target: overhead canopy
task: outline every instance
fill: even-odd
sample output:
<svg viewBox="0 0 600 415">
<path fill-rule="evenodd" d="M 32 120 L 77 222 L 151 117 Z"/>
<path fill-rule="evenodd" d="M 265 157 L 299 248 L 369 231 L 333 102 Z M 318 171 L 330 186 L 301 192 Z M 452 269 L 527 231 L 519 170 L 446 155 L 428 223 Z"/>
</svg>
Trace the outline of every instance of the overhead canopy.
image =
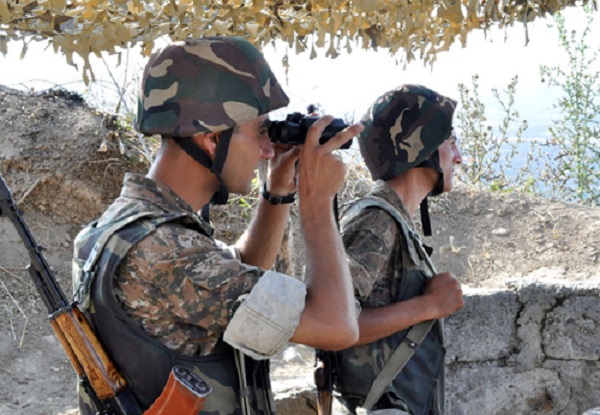
<svg viewBox="0 0 600 415">
<path fill-rule="evenodd" d="M 145 55 L 150 54 L 156 40 L 164 35 L 176 40 L 192 37 L 220 35 L 234 35 L 243 36 L 260 47 L 276 39 L 286 42 L 298 53 L 310 48 L 311 57 L 315 56 L 315 46 L 325 48 L 327 56 L 334 57 L 344 50 L 351 52 L 353 47 L 368 48 L 384 48 L 408 62 L 417 57 L 431 63 L 439 52 L 447 50 L 458 38 L 464 47 L 467 34 L 474 29 L 486 29 L 494 25 L 501 27 L 518 22 L 527 22 L 570 6 L 598 0 L 385 0 L 318 0 L 310 1 L 280 0 L 181 0 L 177 1 L 131 0 L 45 0 L 31 1 L 1 0 L 0 5 L 0 51 L 6 54 L 7 42 L 15 40 L 47 39 L 57 52 L 65 54 L 68 62 L 72 63 L 73 53 L 79 55 L 85 63 L 83 74 L 86 84 L 92 74 L 89 62 L 89 54 L 114 53 L 120 48 L 140 44 Z"/>
</svg>

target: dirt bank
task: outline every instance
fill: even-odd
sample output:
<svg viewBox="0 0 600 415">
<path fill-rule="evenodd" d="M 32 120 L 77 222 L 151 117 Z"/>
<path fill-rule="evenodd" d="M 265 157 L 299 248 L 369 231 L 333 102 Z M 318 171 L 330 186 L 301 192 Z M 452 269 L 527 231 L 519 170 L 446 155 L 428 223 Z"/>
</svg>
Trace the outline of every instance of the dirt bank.
<svg viewBox="0 0 600 415">
<path fill-rule="evenodd" d="M 0 172 L 12 189 L 14 198 L 26 213 L 26 219 L 39 244 L 46 248 L 45 254 L 65 292 L 70 294 L 70 261 L 72 240 L 83 225 L 97 216 L 118 194 L 124 171 L 145 171 L 146 167 L 139 142 L 128 140 L 128 132 L 118 132 L 113 119 L 86 106 L 78 96 L 63 92 L 29 95 L 0 86 Z M 600 209 L 564 204 L 526 195 L 502 194 L 460 188 L 454 192 L 432 202 L 433 244 L 436 249 L 435 257 L 440 269 L 453 271 L 466 285 L 497 286 L 509 279 L 538 275 L 574 279 L 599 277 L 598 262 L 600 255 Z M 62 414 L 76 407 L 74 373 L 48 323 L 46 310 L 27 274 L 28 257 L 15 231 L 7 220 L 0 219 L 0 371 L 3 377 L 0 393 L 0 414 Z M 311 358 L 304 355 L 299 357 L 290 352 L 289 356 L 275 358 L 274 379 L 283 383 L 305 375 L 301 361 Z M 232 220 L 243 215 L 240 209 L 233 216 L 216 211 L 214 217 L 230 222 L 218 228 L 218 234 L 229 239 L 239 227 Z M 354 189 L 360 180 L 353 176 L 348 184 Z M 358 192 L 346 190 L 343 194 L 350 197 Z M 302 254 L 300 244 L 295 250 L 300 259 Z"/>
</svg>

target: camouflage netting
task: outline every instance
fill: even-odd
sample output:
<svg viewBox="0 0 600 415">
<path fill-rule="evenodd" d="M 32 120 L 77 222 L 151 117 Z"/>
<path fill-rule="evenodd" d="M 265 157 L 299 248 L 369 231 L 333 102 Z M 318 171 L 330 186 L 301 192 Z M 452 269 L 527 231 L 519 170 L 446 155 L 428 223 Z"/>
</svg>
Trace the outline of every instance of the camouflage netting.
<svg viewBox="0 0 600 415">
<path fill-rule="evenodd" d="M 1 0 L 0 5 L 0 51 L 6 53 L 7 41 L 24 40 L 23 53 L 30 39 L 47 39 L 56 52 L 64 53 L 70 63 L 75 53 L 84 60 L 83 76 L 86 84 L 93 75 L 89 60 L 89 54 L 116 53 L 118 48 L 141 44 L 144 55 L 149 55 L 157 39 L 165 35 L 175 40 L 198 36 L 232 35 L 243 36 L 260 47 L 276 39 L 286 42 L 299 53 L 310 48 L 311 57 L 316 56 L 315 47 L 325 48 L 328 57 L 336 57 L 342 49 L 351 52 L 353 46 L 364 48 L 385 48 L 394 54 L 402 52 L 401 57 L 407 62 L 419 57 L 426 62 L 433 62 L 437 53 L 448 49 L 458 39 L 465 47 L 467 34 L 474 29 L 486 29 L 494 25 L 502 27 L 518 22 L 527 22 L 561 10 L 568 6 L 578 6 L 599 0 L 400 0 L 317 0 L 311 1 L 279 0 L 181 0 L 177 1 L 133 0 L 41 0 L 35 1 Z"/>
</svg>

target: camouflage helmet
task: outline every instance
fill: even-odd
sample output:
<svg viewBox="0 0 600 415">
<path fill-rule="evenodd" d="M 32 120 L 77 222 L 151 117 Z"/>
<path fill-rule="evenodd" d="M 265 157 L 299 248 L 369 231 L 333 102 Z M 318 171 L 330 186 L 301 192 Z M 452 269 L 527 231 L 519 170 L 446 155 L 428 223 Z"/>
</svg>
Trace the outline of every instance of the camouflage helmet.
<svg viewBox="0 0 600 415">
<path fill-rule="evenodd" d="M 427 160 L 449 136 L 451 132 L 453 115 L 457 102 L 421 85 L 403 85 L 380 96 L 371 106 L 361 121 L 365 127 L 358 140 L 361 154 L 374 180 L 381 179 L 388 180 L 395 177 Z"/>
<path fill-rule="evenodd" d="M 175 42 L 156 52 L 150 57 L 143 74 L 139 96 L 136 129 L 147 135 L 158 134 L 173 137 L 190 137 L 196 133 L 225 131 L 261 115 L 288 105 L 289 101 L 262 54 L 249 42 L 239 37 L 203 37 L 205 38 Z"/>
</svg>

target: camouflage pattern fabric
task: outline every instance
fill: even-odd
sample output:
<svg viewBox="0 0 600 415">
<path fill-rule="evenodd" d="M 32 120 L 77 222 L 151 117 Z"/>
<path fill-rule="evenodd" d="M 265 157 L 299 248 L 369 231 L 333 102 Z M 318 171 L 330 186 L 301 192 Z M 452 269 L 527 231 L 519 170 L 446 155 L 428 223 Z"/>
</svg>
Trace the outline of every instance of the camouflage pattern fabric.
<svg viewBox="0 0 600 415">
<path fill-rule="evenodd" d="M 138 102 L 136 128 L 147 135 L 158 134 L 173 137 L 190 137 L 197 132 L 217 132 L 227 130 L 269 112 L 288 105 L 289 100 L 260 52 L 250 42 L 238 37 L 205 37 L 205 38 L 176 42 L 155 53 L 151 56 L 143 74 Z"/>
<path fill-rule="evenodd" d="M 379 209 L 367 209 L 361 217 L 351 222 L 347 221 L 343 215 L 341 221 L 343 241 L 350 261 L 352 265 L 352 274 L 355 293 L 363 307 L 372 308 L 385 306 L 394 302 L 402 274 L 401 264 L 397 256 L 399 247 L 403 246 L 402 240 L 404 236 L 397 229 L 390 215 Z M 385 181 L 379 180 L 373 187 L 369 194 L 386 200 L 395 206 L 405 219 L 408 228 L 414 230 L 415 226 L 410 214 L 396 194 Z M 408 246 L 411 261 L 424 269 L 428 269 L 422 262 L 416 249 Z"/>
<path fill-rule="evenodd" d="M 208 355 L 229 323 L 231 307 L 238 297 L 249 292 L 265 271 L 259 268 L 242 263 L 210 237 L 175 223 L 162 226 L 135 246 L 121 264 L 115 279 L 115 295 L 131 318 L 150 334 L 158 338 L 170 349 L 185 355 Z M 171 191 L 140 175 L 127 174 L 121 195 L 100 219 L 98 226 L 105 222 L 112 222 L 127 210 L 163 213 L 186 212 L 202 226 L 209 227 L 184 201 Z"/>
<path fill-rule="evenodd" d="M 416 232 L 410 215 L 396 194 L 385 181 L 379 180 L 368 195 L 384 199 L 392 204 L 404 219 L 408 233 L 403 232 L 392 216 L 380 208 L 365 208 L 360 214 L 349 219 L 344 215 L 341 222 L 342 236 L 347 252 L 356 295 L 364 309 L 385 306 L 394 302 L 403 301 L 422 294 L 427 280 L 433 274 L 425 259 L 424 249 Z M 442 414 L 443 391 L 437 380 L 442 376 L 445 351 L 438 330 L 431 330 L 420 347 L 372 410 L 397 409 L 416 415 Z M 362 405 L 376 376 L 407 333 L 408 329 L 366 345 L 354 347 L 336 353 L 339 382 L 336 388 L 341 396 L 341 401 L 352 414 Z"/>
<path fill-rule="evenodd" d="M 91 296 L 88 314 L 100 338 L 117 367 L 132 383 L 133 392 L 144 407 L 148 407 L 158 395 L 164 386 L 168 372 L 174 363 L 191 368 L 213 387 L 213 392 L 208 396 L 202 414 L 241 415 L 238 376 L 232 349 L 222 341 L 222 334 L 233 313 L 232 306 L 240 296 L 249 292 L 265 271 L 240 262 L 212 238 L 212 228 L 173 192 L 140 175 L 127 174 L 121 195 L 92 227 L 87 227 L 76 239 L 75 253 L 89 252 L 95 243 L 88 238 L 95 229 L 101 229 L 139 212 L 150 213 L 140 220 L 119 231 L 106 244 L 96 270 L 96 284 L 87 293 Z M 245 365 L 250 385 L 248 395 L 252 415 L 271 415 L 273 406 L 269 380 L 269 360 L 258 362 L 247 358 Z M 94 413 L 87 392 L 80 389 L 80 408 L 83 415 Z M 81 275 L 75 266 L 74 279 Z M 172 222 L 165 222 L 165 218 L 177 218 Z"/>
<path fill-rule="evenodd" d="M 389 180 L 418 165 L 429 157 L 450 135 L 456 102 L 421 85 L 404 85 L 383 94 L 375 101 L 361 120 L 365 127 L 359 136 L 358 141 L 362 156 L 374 180 L 380 179 Z"/>
</svg>

